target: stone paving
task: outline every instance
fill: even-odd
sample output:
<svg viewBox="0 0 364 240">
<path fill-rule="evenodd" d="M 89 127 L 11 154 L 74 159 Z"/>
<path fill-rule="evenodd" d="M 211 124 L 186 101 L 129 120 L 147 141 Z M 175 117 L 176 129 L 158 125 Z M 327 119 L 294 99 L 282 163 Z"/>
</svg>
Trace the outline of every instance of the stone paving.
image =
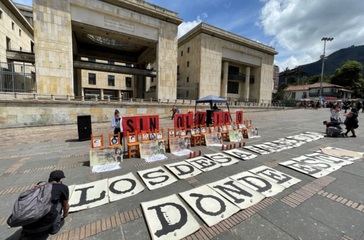
<svg viewBox="0 0 364 240">
<path fill-rule="evenodd" d="M 271 198 L 267 198 L 258 204 L 240 212 L 210 228 L 197 217 L 202 226 L 200 230 L 185 239 L 248 239 L 317 240 L 321 239 L 334 240 L 364 240 L 364 161 L 360 160 L 318 180 L 277 164 L 303 154 L 311 153 L 325 146 L 339 147 L 364 152 L 364 129 L 358 129 L 356 138 L 326 138 L 305 144 L 301 147 L 261 156 L 251 161 L 242 161 L 235 165 L 222 168 L 187 179 L 179 181 L 163 188 L 152 191 L 146 190 L 138 195 L 102 206 L 70 214 L 60 233 L 49 238 L 54 239 L 151 239 L 140 206 L 140 202 L 152 200 L 188 190 L 264 164 L 301 179 L 300 183 Z M 125 159 L 121 170 L 108 173 L 92 174 L 88 165 L 89 141 L 83 142 L 76 141 L 77 135 L 76 125 L 39 127 L 16 129 L 1 129 L 0 144 L 0 239 L 18 239 L 20 229 L 9 229 L 6 224 L 6 219 L 10 213 L 14 201 L 20 192 L 30 188 L 36 182 L 47 179 L 50 171 L 54 169 L 64 169 L 67 178 L 63 182 L 69 185 L 84 183 L 162 165 L 184 159 L 169 155 L 168 160 L 154 163 L 146 163 L 140 159 Z M 248 144 L 264 142 L 306 131 L 324 132 L 322 121 L 329 117 L 328 109 L 314 110 L 302 110 L 274 111 L 247 113 L 245 117 L 253 120 L 263 138 L 249 140 Z M 220 152 L 220 148 L 210 147 L 196 147 L 192 150 L 208 153 Z M 108 132 L 109 124 L 93 124 L 94 132 Z M 172 126 L 172 121 L 163 118 L 160 125 L 166 128 Z M 364 121 L 364 113 L 358 117 L 360 126 Z"/>
</svg>

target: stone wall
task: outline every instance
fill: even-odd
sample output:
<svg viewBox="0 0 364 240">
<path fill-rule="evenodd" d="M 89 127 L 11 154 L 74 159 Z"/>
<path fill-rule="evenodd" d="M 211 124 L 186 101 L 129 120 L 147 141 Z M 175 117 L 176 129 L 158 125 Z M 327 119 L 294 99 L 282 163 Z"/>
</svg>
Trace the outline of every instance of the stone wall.
<svg viewBox="0 0 364 240">
<path fill-rule="evenodd" d="M 0 100 L 0 128 L 35 126 L 55 125 L 66 124 L 76 124 L 78 115 L 92 115 L 92 122 L 106 122 L 110 121 L 115 109 L 119 110 L 122 116 L 147 115 L 156 114 L 160 116 L 160 118 L 166 118 L 171 116 L 171 109 L 174 104 L 159 103 L 135 103 L 125 102 L 119 103 L 83 102 L 71 101 L 73 102 L 61 101 L 37 100 Z M 231 107 L 231 112 L 233 113 L 238 110 L 252 111 L 263 110 L 266 112 L 267 108 L 247 107 L 238 106 L 240 107 Z M 189 111 L 195 111 L 195 106 L 188 104 L 176 104 L 182 113 L 186 113 Z M 205 110 L 209 106 L 199 106 L 197 110 Z"/>
</svg>

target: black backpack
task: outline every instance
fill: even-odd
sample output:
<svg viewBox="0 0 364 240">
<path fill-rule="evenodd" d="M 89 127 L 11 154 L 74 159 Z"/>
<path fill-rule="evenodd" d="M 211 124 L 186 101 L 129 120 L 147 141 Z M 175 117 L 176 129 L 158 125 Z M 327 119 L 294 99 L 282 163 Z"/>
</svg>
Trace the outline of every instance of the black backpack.
<svg viewBox="0 0 364 240">
<path fill-rule="evenodd" d="M 39 184 L 31 189 L 24 192 L 20 194 L 17 200 L 15 201 L 12 213 L 8 219 L 7 224 L 11 227 L 17 227 L 27 225 L 37 221 L 43 217 L 50 212 L 52 205 L 51 201 L 52 183 L 42 183 Z"/>
</svg>

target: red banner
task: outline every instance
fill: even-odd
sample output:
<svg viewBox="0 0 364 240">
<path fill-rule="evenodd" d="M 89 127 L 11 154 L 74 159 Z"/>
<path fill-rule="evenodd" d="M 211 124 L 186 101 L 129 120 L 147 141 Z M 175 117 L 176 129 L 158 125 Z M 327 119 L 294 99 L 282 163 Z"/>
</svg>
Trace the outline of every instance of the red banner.
<svg viewBox="0 0 364 240">
<path fill-rule="evenodd" d="M 196 126 L 205 126 L 206 124 L 206 112 L 196 112 L 195 115 L 195 119 L 194 119 L 195 121 L 194 122 Z"/>
<path fill-rule="evenodd" d="M 223 112 L 223 124 L 226 125 L 230 125 L 231 123 L 230 113 L 228 112 Z"/>
<path fill-rule="evenodd" d="M 194 127 L 193 124 L 194 126 L 193 122 L 194 124 L 193 114 L 194 113 L 190 112 L 186 114 L 185 115 L 185 129 L 189 130 L 190 129 Z"/>
<path fill-rule="evenodd" d="M 181 129 L 185 128 L 185 114 L 175 114 L 174 117 L 174 128 L 177 129 Z"/>
<path fill-rule="evenodd" d="M 154 115 L 150 116 L 139 116 L 123 117 L 122 122 L 123 120 L 123 131 L 133 133 L 143 131 L 150 131 L 159 130 L 159 116 L 157 115 Z"/>
<path fill-rule="evenodd" d="M 213 118 L 214 126 L 221 126 L 223 123 L 223 112 L 221 111 L 217 111 L 213 113 Z"/>
<path fill-rule="evenodd" d="M 236 111 L 236 124 L 242 124 L 243 122 L 243 111 Z"/>
</svg>

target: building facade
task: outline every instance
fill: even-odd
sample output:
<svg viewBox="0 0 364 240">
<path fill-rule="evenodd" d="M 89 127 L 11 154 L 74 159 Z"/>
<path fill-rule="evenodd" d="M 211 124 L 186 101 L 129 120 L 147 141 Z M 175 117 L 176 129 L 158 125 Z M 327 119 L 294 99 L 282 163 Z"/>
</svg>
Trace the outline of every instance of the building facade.
<svg viewBox="0 0 364 240">
<path fill-rule="evenodd" d="M 178 46 L 177 87 L 177 94 L 179 98 L 188 99 L 194 99 L 210 95 L 215 95 L 227 98 L 231 100 L 254 101 L 271 101 L 273 85 L 273 68 L 274 56 L 277 52 L 273 48 L 242 37 L 212 26 L 205 23 L 201 23 L 189 32 L 179 39 Z"/>
<path fill-rule="evenodd" d="M 0 75 L 0 92 L 13 92 L 36 91 L 34 76 L 34 68 L 32 64 L 12 60 L 12 56 L 19 53 L 32 53 L 34 49 L 33 34 L 33 29 L 29 22 L 24 17 L 13 3 L 11 0 L 2 0 L 0 3 Z"/>
<path fill-rule="evenodd" d="M 284 90 L 285 94 L 285 99 L 290 100 L 300 101 L 305 99 L 318 100 L 320 95 L 320 83 L 313 83 L 315 84 L 295 85 L 290 85 Z M 352 91 L 341 86 L 324 82 L 322 84 L 322 95 L 326 100 L 347 99 L 351 98 Z"/>
</svg>

